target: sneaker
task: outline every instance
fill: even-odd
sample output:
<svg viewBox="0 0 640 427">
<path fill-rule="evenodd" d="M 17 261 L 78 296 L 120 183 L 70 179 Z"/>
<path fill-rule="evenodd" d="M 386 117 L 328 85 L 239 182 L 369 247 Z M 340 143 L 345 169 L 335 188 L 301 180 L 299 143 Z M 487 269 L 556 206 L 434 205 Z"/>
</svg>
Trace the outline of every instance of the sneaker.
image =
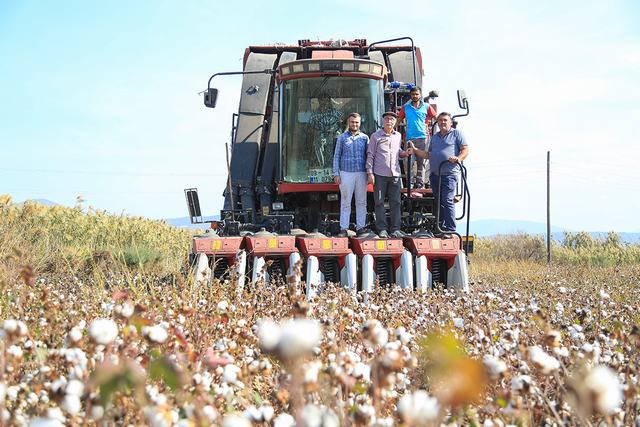
<svg viewBox="0 0 640 427">
<path fill-rule="evenodd" d="M 392 237 L 397 238 L 402 238 L 406 236 L 406 234 L 400 230 L 397 230 L 392 233 L 391 234 Z"/>
<path fill-rule="evenodd" d="M 356 230 L 356 235 L 359 237 L 365 237 L 369 235 L 371 233 L 369 229 L 364 227 Z"/>
<path fill-rule="evenodd" d="M 449 239 L 453 238 L 453 234 L 449 232 L 447 232 L 443 233 L 440 237 L 440 238 L 445 239 Z"/>
<path fill-rule="evenodd" d="M 348 236 L 347 232 L 348 231 L 344 229 L 340 231 L 337 235 L 337 237 L 346 237 Z"/>
<path fill-rule="evenodd" d="M 383 230 L 378 233 L 379 237 L 385 239 L 389 238 L 389 235 L 387 231 L 385 230 Z"/>
<path fill-rule="evenodd" d="M 424 187 L 424 184 L 421 182 L 417 182 L 413 184 L 413 188 L 418 189 L 420 189 Z"/>
</svg>

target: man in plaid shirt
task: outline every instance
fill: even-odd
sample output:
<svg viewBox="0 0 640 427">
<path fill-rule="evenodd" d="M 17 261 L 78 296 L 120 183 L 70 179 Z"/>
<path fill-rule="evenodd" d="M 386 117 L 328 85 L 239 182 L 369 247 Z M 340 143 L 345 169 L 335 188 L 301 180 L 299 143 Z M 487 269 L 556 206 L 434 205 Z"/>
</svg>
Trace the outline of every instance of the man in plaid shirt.
<svg viewBox="0 0 640 427">
<path fill-rule="evenodd" d="M 341 230 L 339 236 L 346 237 L 350 222 L 352 199 L 355 195 L 357 234 L 365 233 L 366 213 L 367 178 L 365 170 L 366 155 L 369 137 L 360 131 L 361 118 L 359 114 L 354 112 L 348 116 L 348 130 L 339 136 L 336 143 L 333 161 L 333 168 L 334 182 L 339 185 L 341 196 L 340 223 Z"/>
</svg>

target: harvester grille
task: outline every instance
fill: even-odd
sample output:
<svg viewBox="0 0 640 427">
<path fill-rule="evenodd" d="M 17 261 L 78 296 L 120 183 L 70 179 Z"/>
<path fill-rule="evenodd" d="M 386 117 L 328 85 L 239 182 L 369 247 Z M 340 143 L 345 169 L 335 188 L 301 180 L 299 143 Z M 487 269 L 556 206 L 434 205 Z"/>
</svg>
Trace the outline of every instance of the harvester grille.
<svg viewBox="0 0 640 427">
<path fill-rule="evenodd" d="M 334 257 L 321 257 L 319 261 L 319 265 L 320 271 L 324 274 L 325 282 L 340 283 L 340 268 L 338 262 L 338 258 Z"/>
<path fill-rule="evenodd" d="M 375 273 L 378 281 L 380 285 L 387 285 L 393 283 L 394 279 L 394 271 L 393 260 L 390 258 L 378 258 L 375 262 Z"/>
<path fill-rule="evenodd" d="M 448 268 L 446 259 L 434 259 L 432 262 L 432 268 L 431 270 L 434 287 L 438 286 L 438 287 L 446 288 L 447 278 L 447 274 Z"/>
<path fill-rule="evenodd" d="M 213 277 L 220 279 L 224 279 L 228 277 L 229 269 L 229 264 L 227 259 L 223 257 L 218 258 L 212 258 L 212 265 Z"/>
</svg>

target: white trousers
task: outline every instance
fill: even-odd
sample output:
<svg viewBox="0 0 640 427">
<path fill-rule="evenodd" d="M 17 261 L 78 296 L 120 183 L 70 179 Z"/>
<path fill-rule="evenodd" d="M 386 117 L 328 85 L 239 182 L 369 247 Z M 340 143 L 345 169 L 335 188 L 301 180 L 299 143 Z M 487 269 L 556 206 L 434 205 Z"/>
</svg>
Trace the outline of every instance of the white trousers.
<svg viewBox="0 0 640 427">
<path fill-rule="evenodd" d="M 364 228 L 366 221 L 366 207 L 367 185 L 367 177 L 366 172 L 350 172 L 340 171 L 340 190 L 341 196 L 340 225 L 341 229 L 345 230 L 349 228 L 351 212 L 351 201 L 355 193 L 356 219 L 356 225 L 357 229 Z"/>
</svg>

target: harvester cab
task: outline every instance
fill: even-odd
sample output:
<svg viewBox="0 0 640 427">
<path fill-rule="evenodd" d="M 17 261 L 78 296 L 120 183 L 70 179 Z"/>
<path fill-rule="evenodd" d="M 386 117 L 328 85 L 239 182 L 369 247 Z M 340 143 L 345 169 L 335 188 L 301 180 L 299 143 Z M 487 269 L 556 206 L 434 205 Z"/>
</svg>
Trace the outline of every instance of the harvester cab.
<svg viewBox="0 0 640 427">
<path fill-rule="evenodd" d="M 242 287 L 246 277 L 253 282 L 292 275 L 300 268 L 305 280 L 307 295 L 312 298 L 326 282 L 340 283 L 345 287 L 370 292 L 375 285 L 400 284 L 403 288 L 425 290 L 438 282 L 449 288 L 468 289 L 467 258 L 459 233 L 444 239 L 438 225 L 438 206 L 430 189 L 411 189 L 411 162 L 404 175 L 407 185 L 402 197 L 404 238 L 381 239 L 376 236 L 339 237 L 340 188 L 333 181 L 332 163 L 336 140 L 345 129 L 346 118 L 353 111 L 361 115 L 361 131 L 369 135 L 382 127 L 382 112 L 397 110 L 410 99 L 410 88 L 422 85 L 422 56 L 409 37 L 370 43 L 363 39 L 348 41 L 317 41 L 301 40 L 295 45 L 251 46 L 245 50 L 243 71 L 218 73 L 211 76 L 204 94 L 205 107 L 215 108 L 219 92 L 210 86 L 214 77 L 237 74 L 243 76 L 239 110 L 232 118 L 230 160 L 227 152 L 228 178 L 224 192 L 224 205 L 219 219 L 211 221 L 211 230 L 192 239 L 191 258 L 197 281 L 233 275 Z M 192 222 L 204 222 L 195 188 L 184 190 Z M 462 176 L 459 198 L 463 201 L 462 217 L 468 217 L 470 200 L 466 182 L 466 169 L 461 164 Z M 468 114 L 468 101 L 463 92 L 458 92 L 459 106 Z M 439 95 L 432 90 L 426 98 L 427 103 Z M 372 189 L 369 185 L 369 206 L 373 205 Z M 367 223 L 373 224 L 373 213 L 368 213 Z"/>
</svg>

